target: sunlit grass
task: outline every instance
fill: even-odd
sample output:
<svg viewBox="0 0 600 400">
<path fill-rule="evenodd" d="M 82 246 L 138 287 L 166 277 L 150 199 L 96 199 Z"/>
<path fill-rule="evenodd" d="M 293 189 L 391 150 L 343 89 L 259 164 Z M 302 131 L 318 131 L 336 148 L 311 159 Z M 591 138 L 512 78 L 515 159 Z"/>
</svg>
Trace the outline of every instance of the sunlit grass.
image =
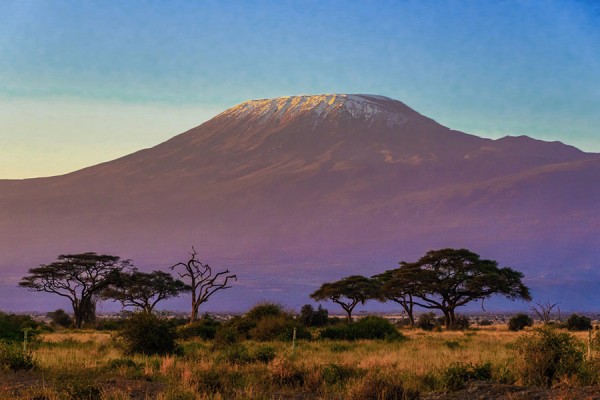
<svg viewBox="0 0 600 400">
<path fill-rule="evenodd" d="M 114 341 L 110 333 L 91 331 L 50 333 L 42 335 L 32 349 L 38 368 L 27 376 L 37 383 L 27 390 L 22 387 L 18 394 L 0 395 L 0 399 L 22 399 L 43 396 L 50 400 L 66 398 L 69 392 L 89 388 L 101 388 L 103 399 L 125 399 L 136 393 L 137 398 L 160 399 L 265 399 L 297 393 L 309 393 L 309 398 L 339 398 L 358 399 L 372 392 L 384 381 L 393 390 L 395 386 L 422 392 L 440 389 L 440 380 L 445 370 L 454 363 L 477 365 L 491 364 L 495 380 L 502 381 L 504 372 L 509 370 L 515 356 L 514 342 L 525 332 L 509 332 L 505 326 L 497 325 L 473 330 L 433 332 L 406 329 L 401 331 L 407 339 L 396 341 L 374 341 L 368 340 L 352 342 L 324 340 L 300 341 L 294 346 L 288 342 L 244 342 L 240 345 L 251 353 L 267 346 L 275 350 L 275 358 L 267 362 L 252 361 L 239 363 L 227 359 L 224 349 L 216 347 L 212 341 L 191 340 L 180 343 L 182 351 L 179 355 L 165 356 L 127 355 Z M 587 340 L 587 331 L 575 334 L 584 344 Z"/>
</svg>

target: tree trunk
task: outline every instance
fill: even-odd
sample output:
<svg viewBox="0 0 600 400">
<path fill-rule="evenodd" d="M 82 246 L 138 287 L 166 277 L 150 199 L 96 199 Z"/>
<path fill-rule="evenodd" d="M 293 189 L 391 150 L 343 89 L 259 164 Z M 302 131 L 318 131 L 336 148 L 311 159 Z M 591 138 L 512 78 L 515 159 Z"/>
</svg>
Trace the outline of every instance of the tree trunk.
<svg viewBox="0 0 600 400">
<path fill-rule="evenodd" d="M 414 305 L 412 295 L 409 295 L 409 301 L 407 305 L 407 312 L 409 319 L 411 328 L 414 328 L 415 326 L 415 322 L 413 313 Z"/>
<path fill-rule="evenodd" d="M 415 321 L 413 313 L 412 306 L 408 312 L 408 314 L 410 325 L 410 327 L 413 328 L 415 327 Z"/>
<path fill-rule="evenodd" d="M 413 312 L 412 304 L 406 303 L 401 303 L 401 304 L 409 319 L 410 327 L 414 329 L 415 323 Z"/>
<path fill-rule="evenodd" d="M 443 309 L 444 317 L 445 328 L 447 329 L 449 328 L 451 323 L 451 319 L 449 311 L 447 309 Z"/>
<path fill-rule="evenodd" d="M 192 306 L 190 316 L 189 324 L 190 324 L 194 323 L 197 319 L 198 315 L 198 311 L 199 305 L 197 305 L 196 294 L 194 290 L 192 290 Z"/>
<path fill-rule="evenodd" d="M 74 328 L 77 329 L 82 329 L 83 319 L 81 307 L 74 304 L 73 306 L 74 318 Z"/>
<path fill-rule="evenodd" d="M 455 322 L 456 320 L 455 311 L 452 307 L 452 309 L 449 309 L 448 311 L 450 318 L 450 322 L 448 327 L 451 327 Z"/>
<path fill-rule="evenodd" d="M 96 301 L 91 297 L 87 297 L 82 299 L 79 306 L 81 313 L 82 324 L 86 323 L 87 324 L 95 324 L 96 320 Z"/>
</svg>

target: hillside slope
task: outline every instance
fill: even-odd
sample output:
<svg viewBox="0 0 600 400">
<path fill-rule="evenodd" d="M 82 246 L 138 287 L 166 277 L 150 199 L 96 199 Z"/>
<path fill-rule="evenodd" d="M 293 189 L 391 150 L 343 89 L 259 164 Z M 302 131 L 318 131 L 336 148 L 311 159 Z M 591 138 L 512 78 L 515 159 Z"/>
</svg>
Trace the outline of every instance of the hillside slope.
<svg viewBox="0 0 600 400">
<path fill-rule="evenodd" d="M 492 140 L 450 130 L 393 99 L 368 95 L 319 95 L 248 101 L 232 108 L 201 125 L 152 148 L 116 160 L 57 177 L 0 182 L 0 271 L 5 271 L 5 285 L 11 284 L 29 267 L 53 260 L 60 252 L 103 251 L 131 258 L 145 267 L 163 267 L 180 260 L 194 244 L 211 263 L 234 265 L 240 273 L 239 298 L 258 299 L 270 290 L 275 297 L 283 287 L 295 293 L 285 300 L 301 304 L 308 301 L 308 293 L 320 282 L 355 272 L 370 274 L 393 266 L 397 261 L 414 259 L 430 248 L 461 245 L 524 271 L 534 287 L 541 290 L 562 279 L 600 280 L 594 263 L 600 254 L 600 213 L 596 205 L 600 203 L 600 157 L 557 142 L 549 143 L 522 136 Z"/>
</svg>

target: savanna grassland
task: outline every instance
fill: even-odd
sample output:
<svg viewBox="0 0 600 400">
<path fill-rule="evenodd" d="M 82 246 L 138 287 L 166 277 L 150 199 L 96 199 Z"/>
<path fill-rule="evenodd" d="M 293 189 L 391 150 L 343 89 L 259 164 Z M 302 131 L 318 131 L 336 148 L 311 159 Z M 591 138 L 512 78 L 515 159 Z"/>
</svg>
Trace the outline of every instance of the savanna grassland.
<svg viewBox="0 0 600 400">
<path fill-rule="evenodd" d="M 319 329 L 312 329 L 313 340 L 284 341 L 276 340 L 267 341 L 245 340 L 228 343 L 195 338 L 179 339 L 177 355 L 157 355 L 129 354 L 112 332 L 64 330 L 40 334 L 29 350 L 34 364 L 32 369 L 14 372 L 5 368 L 0 374 L 0 399 L 164 399 L 400 399 L 485 398 L 530 399 L 534 398 L 573 399 L 600 398 L 600 388 L 593 388 L 600 382 L 599 351 L 592 349 L 590 359 L 587 348 L 588 332 L 568 333 L 562 330 L 540 331 L 535 327 L 519 332 L 508 331 L 505 325 L 494 325 L 459 331 L 427 331 L 405 328 L 392 340 L 340 340 L 318 339 Z M 542 337 L 547 332 L 543 345 L 550 350 L 566 346 L 567 353 L 562 353 L 562 363 L 548 364 L 543 356 L 545 352 L 534 339 Z M 567 354 L 573 351 L 579 355 L 573 358 Z M 538 380 L 550 375 L 550 381 Z"/>
</svg>

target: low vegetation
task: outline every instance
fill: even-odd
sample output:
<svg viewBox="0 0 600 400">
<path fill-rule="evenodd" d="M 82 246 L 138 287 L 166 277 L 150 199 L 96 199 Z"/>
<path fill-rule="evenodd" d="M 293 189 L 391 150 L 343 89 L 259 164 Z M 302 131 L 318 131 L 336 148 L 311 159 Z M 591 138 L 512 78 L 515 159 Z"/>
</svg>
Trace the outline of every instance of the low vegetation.
<svg viewBox="0 0 600 400">
<path fill-rule="evenodd" d="M 56 262 L 31 269 L 20 285 L 32 291 L 50 292 L 71 299 L 74 318 L 62 309 L 48 314 L 51 325 L 40 324 L 27 317 L 0 313 L 0 399 L 86 400 L 121 399 L 197 400 L 212 399 L 418 399 L 461 390 L 475 382 L 490 384 L 576 387 L 600 384 L 600 333 L 584 332 L 593 326 L 590 318 L 573 314 L 565 323 L 557 324 L 550 319 L 555 303 L 539 304 L 531 309 L 543 318 L 544 328 L 535 327 L 530 316 L 521 313 L 502 326 L 483 319 L 475 329 L 468 318 L 456 313 L 458 307 L 499 294 L 512 300 L 531 300 L 529 290 L 522 282 L 523 274 L 464 249 L 431 250 L 414 263 L 400 262 L 400 267 L 369 278 L 356 275 L 325 283 L 310 296 L 316 301 L 332 301 L 345 311 L 345 319 L 331 318 L 322 306 L 304 305 L 299 314 L 274 303 L 260 303 L 243 315 L 219 320 L 207 314 L 200 316 L 199 309 L 215 293 L 231 288 L 237 277 L 228 270 L 216 271 L 199 260 L 193 247 L 187 262 L 176 263 L 170 269 L 178 272 L 180 280 L 165 272 L 140 273 L 130 261 L 122 261 L 119 257 L 89 253 L 59 256 Z M 402 307 L 408 320 L 398 326 L 379 316 L 352 317 L 356 306 L 369 301 L 393 301 Z M 189 319 L 162 318 L 154 310 L 158 302 L 187 292 L 191 298 Z M 117 319 L 96 321 L 96 300 L 113 299 L 132 309 Z M 415 306 L 430 312 L 414 316 Z"/>
<path fill-rule="evenodd" d="M 267 303 L 255 306 L 243 316 L 222 323 L 206 314 L 190 325 L 182 321 L 162 319 L 149 313 L 137 313 L 120 322 L 118 331 L 69 330 L 42 331 L 28 349 L 24 351 L 20 340 L 0 345 L 0 399 L 163 399 L 263 399 L 282 398 L 359 399 L 396 399 L 439 398 L 440 394 L 462 390 L 473 382 L 550 387 L 558 384 L 575 387 L 600 384 L 600 332 L 592 335 L 591 357 L 587 357 L 588 332 L 570 332 L 564 328 L 528 327 L 521 331 L 509 331 L 507 324 L 452 330 L 445 328 L 431 315 L 437 325 L 433 331 L 407 327 L 399 329 L 385 319 L 373 316 L 361 318 L 350 324 L 330 318 L 323 327 L 305 327 L 300 317 L 275 304 Z M 294 327 L 298 338 L 292 342 Z"/>
<path fill-rule="evenodd" d="M 520 313 L 510 318 L 508 325 L 508 329 L 511 331 L 520 331 L 524 329 L 533 325 L 533 319 L 526 314 Z"/>
</svg>

